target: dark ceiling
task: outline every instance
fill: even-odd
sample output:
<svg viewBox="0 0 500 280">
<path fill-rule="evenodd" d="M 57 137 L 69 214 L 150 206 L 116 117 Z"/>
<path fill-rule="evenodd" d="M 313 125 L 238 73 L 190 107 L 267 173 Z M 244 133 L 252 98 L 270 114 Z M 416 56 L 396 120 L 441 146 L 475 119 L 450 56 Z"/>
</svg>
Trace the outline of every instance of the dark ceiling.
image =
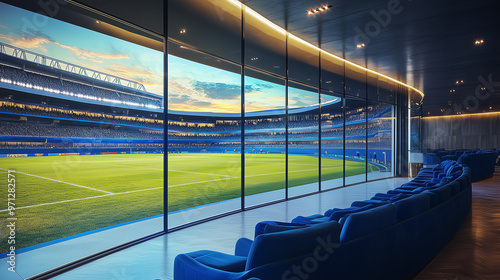
<svg viewBox="0 0 500 280">
<path fill-rule="evenodd" d="M 326 50 L 362 65 L 397 78 L 424 91 L 424 115 L 435 115 L 490 111 L 500 111 L 500 51 L 498 1 L 482 0 L 453 1 L 443 0 L 329 0 L 244 0 L 243 3 L 292 33 Z M 334 6 L 325 13 L 309 16 L 306 11 L 325 4 Z M 473 43 L 480 38 L 485 44 L 477 46 Z M 359 50 L 355 47 L 359 43 L 365 43 L 365 47 Z M 488 84 L 489 75 L 497 84 Z"/>
<path fill-rule="evenodd" d="M 246 5 L 297 36 L 332 53 L 403 81 L 424 91 L 425 95 L 423 106 L 424 116 L 435 115 L 493 111 L 500 111 L 500 39 L 498 31 L 500 24 L 497 1 L 491 0 L 473 0 L 459 1 L 437 0 L 263 0 L 240 0 Z M 83 4 L 139 26 L 152 33 L 164 34 L 162 15 L 164 0 L 76 0 Z M 333 5 L 327 12 L 311 16 L 307 14 L 307 10 L 324 5 Z M 20 6 L 23 1 L 4 1 Z M 484 44 L 475 46 L 475 40 L 484 40 Z M 365 47 L 361 49 L 356 48 L 357 43 L 364 43 Z"/>
</svg>

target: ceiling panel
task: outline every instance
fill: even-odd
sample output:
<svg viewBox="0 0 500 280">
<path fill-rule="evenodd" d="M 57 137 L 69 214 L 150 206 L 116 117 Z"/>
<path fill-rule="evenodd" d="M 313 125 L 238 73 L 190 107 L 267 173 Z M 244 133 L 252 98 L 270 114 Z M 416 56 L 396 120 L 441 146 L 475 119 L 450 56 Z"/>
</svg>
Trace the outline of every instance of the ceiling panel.
<svg viewBox="0 0 500 280">
<path fill-rule="evenodd" d="M 497 36 L 500 19 L 497 14 L 497 0 L 466 0 L 462 1 L 440 0 L 326 0 L 242 0 L 243 3 L 295 35 L 334 54 L 401 80 L 424 91 L 424 113 L 429 115 L 490 111 L 500 111 L 500 83 L 500 36 Z M 153 33 L 163 34 L 163 0 L 76 0 L 78 2 L 133 24 Z M 16 5 L 26 7 L 34 11 L 41 9 L 36 1 L 24 1 L 6 0 Z M 334 5 L 326 13 L 308 16 L 306 10 L 325 5 Z M 472 101 L 479 103 L 468 110 L 464 104 Z M 475 39 L 483 39 L 485 43 L 479 46 L 474 45 Z M 361 49 L 356 49 L 356 43 L 364 42 L 366 46 Z M 486 88 L 483 95 L 475 93 L 477 88 Z M 465 82 L 456 85 L 456 80 Z"/>
<path fill-rule="evenodd" d="M 497 15 L 497 2 L 492 0 L 440 1 L 422 0 L 418 1 L 354 0 L 320 1 L 286 0 L 245 0 L 244 3 L 272 21 L 307 41 L 335 54 L 408 83 L 424 91 L 424 113 L 429 115 L 490 111 L 500 111 L 499 97 L 500 93 L 500 85 L 488 88 L 489 98 L 476 98 L 476 89 L 491 74 L 493 81 L 500 81 L 500 56 L 498 52 L 500 45 L 497 28 L 500 24 L 500 19 Z M 308 16 L 305 10 L 326 4 L 334 6 L 325 13 Z M 386 16 L 389 10 L 388 5 L 396 5 L 398 13 L 390 13 L 390 19 Z M 485 43 L 479 47 L 474 45 L 475 39 L 484 39 Z M 358 42 L 364 42 L 366 47 L 359 50 L 355 47 Z M 477 100 L 478 106 L 469 106 L 469 111 L 464 104 L 468 101 L 471 105 Z M 465 82 L 457 85 L 456 80 Z"/>
</svg>

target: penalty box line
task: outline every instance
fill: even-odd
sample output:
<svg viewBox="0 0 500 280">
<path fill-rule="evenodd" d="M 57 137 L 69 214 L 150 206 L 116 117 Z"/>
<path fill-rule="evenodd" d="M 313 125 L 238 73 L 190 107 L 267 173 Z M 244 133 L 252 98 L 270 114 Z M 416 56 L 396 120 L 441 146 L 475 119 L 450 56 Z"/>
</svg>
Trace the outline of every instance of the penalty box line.
<svg viewBox="0 0 500 280">
<path fill-rule="evenodd" d="M 51 205 L 63 203 L 72 202 L 105 197 L 133 193 L 158 189 L 162 189 L 164 187 L 157 187 L 153 188 L 145 189 L 129 191 L 118 193 L 114 193 L 98 190 L 107 194 L 97 196 L 93 196 L 89 197 L 66 200 L 54 202 L 44 203 L 36 205 L 25 206 L 15 208 L 18 209 L 32 208 L 34 207 Z M 225 180 L 234 179 L 232 178 L 222 178 L 218 179 L 186 183 L 168 186 L 168 188 L 189 185 L 218 181 Z M 18 173 L 50 180 L 77 186 L 79 185 L 74 184 L 60 181 L 31 174 L 20 172 L 16 172 Z M 281 172 L 276 173 L 270 173 L 264 174 L 248 175 L 244 177 L 252 177 L 265 176 L 279 174 L 284 174 Z M 317 169 L 310 169 L 308 170 L 304 170 L 288 171 L 291 172 L 299 172 L 312 171 Z M 9 209 L 3 209 L 5 210 L 0 210 L 0 212 L 4 212 Z M 81 186 L 85 188 L 94 189 L 89 187 Z M 7 169 L 0 168 L 0 170 L 4 170 L 7 171 Z"/>
<path fill-rule="evenodd" d="M 123 167 L 132 168 L 136 168 L 150 170 L 162 171 L 165 169 L 161 168 L 153 168 L 137 166 L 126 165 L 111 163 L 93 162 L 89 162 L 92 164 L 105 165 L 110 166 Z M 234 176 L 228 175 L 217 174 L 207 173 L 189 171 L 185 171 L 175 170 L 170 169 L 167 171 L 172 172 L 176 172 L 187 173 L 205 175 L 215 176 L 231 178 L 239 178 Z"/>
<path fill-rule="evenodd" d="M 70 185 L 78 187 L 101 192 L 108 194 L 113 194 L 112 192 L 101 190 L 85 186 L 67 182 L 54 179 L 41 176 L 27 173 L 22 172 L 18 171 L 13 171 L 16 173 L 38 178 L 52 181 L 56 182 Z M 8 171 L 8 169 L 6 169 L 0 168 L 2 170 Z"/>
<path fill-rule="evenodd" d="M 60 201 L 44 203 L 35 205 L 24 206 L 20 207 L 16 207 L 16 210 L 20 209 L 31 208 L 40 206 L 44 206 L 57 204 L 71 202 L 86 200 L 90 199 L 106 197 L 110 196 L 114 196 L 123 194 L 127 194 L 145 191 L 154 190 L 164 188 L 162 187 L 157 187 L 153 188 L 137 190 L 130 191 L 118 193 L 110 193 L 102 195 L 73 199 Z M 9 210 L 7 209 L 2 209 L 4 210 L 0 210 L 0 212 L 4 212 Z"/>
</svg>

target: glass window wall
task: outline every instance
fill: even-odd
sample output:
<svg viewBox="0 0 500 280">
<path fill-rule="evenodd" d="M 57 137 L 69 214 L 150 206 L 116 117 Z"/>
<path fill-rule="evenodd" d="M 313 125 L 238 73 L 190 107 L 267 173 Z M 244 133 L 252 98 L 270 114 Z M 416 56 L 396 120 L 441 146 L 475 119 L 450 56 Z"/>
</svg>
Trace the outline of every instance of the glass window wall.
<svg viewBox="0 0 500 280">
<path fill-rule="evenodd" d="M 347 185 L 366 181 L 366 132 L 366 100 L 354 98 L 346 97 L 345 118 L 345 177 L 345 184 Z"/>
<path fill-rule="evenodd" d="M 343 186 L 343 172 L 344 158 L 343 139 L 344 125 L 342 97 L 329 92 L 323 92 L 321 95 L 321 189 L 325 190 Z"/>
<path fill-rule="evenodd" d="M 289 83 L 288 94 L 288 169 L 288 177 L 289 197 L 296 196 L 318 191 L 319 171 L 319 161 L 318 157 L 319 151 L 319 95 L 316 88 L 309 87 L 294 83 Z"/>
<path fill-rule="evenodd" d="M 252 206 L 285 198 L 286 176 L 286 150 L 285 146 L 286 140 L 286 93 L 285 80 L 247 69 L 245 80 L 245 193 L 246 197 L 245 206 Z"/>
<path fill-rule="evenodd" d="M 179 45 L 171 43 L 168 48 L 176 55 L 170 54 L 168 58 L 169 75 L 168 80 L 168 207 L 170 228 L 240 208 L 241 198 L 241 75 L 239 66 Z M 203 211 L 198 207 L 205 205 Z"/>
<path fill-rule="evenodd" d="M 394 114 L 393 105 L 374 101 L 368 101 L 368 106 L 367 110 L 368 122 L 367 134 L 368 144 L 368 180 L 372 180 L 389 177 L 393 177 L 393 146 L 394 124 L 395 119 Z"/>
</svg>

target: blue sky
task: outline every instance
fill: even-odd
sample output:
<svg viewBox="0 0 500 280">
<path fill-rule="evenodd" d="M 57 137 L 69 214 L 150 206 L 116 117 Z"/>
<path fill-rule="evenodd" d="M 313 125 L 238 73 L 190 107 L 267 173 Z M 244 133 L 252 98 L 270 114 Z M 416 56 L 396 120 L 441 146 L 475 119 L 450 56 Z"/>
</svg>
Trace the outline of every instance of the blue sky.
<svg viewBox="0 0 500 280">
<path fill-rule="evenodd" d="M 163 53 L 106 35 L 24 10 L 0 2 L 0 41 L 18 47 L 81 66 L 135 81 L 143 84 L 147 91 L 163 96 Z M 241 75 L 169 55 L 169 110 L 186 111 L 237 113 L 241 112 Z M 246 112 L 252 112 L 264 110 L 283 109 L 285 105 L 285 86 L 248 77 L 245 78 Z M 314 93 L 290 88 L 289 108 L 307 106 L 317 103 L 317 95 Z"/>
<path fill-rule="evenodd" d="M 183 111 L 216 112 L 221 113 L 237 113 L 241 112 L 241 75 L 194 62 L 170 55 L 169 58 L 169 75 L 168 82 L 169 94 L 168 98 L 170 110 Z M 285 107 L 285 86 L 249 77 L 245 77 L 245 95 L 246 111 L 251 112 L 275 109 L 281 109 Z"/>
<path fill-rule="evenodd" d="M 163 53 L 109 36 L 24 10 L 0 2 L 0 41 L 18 47 L 78 65 L 142 83 L 148 91 L 163 96 Z"/>
</svg>

